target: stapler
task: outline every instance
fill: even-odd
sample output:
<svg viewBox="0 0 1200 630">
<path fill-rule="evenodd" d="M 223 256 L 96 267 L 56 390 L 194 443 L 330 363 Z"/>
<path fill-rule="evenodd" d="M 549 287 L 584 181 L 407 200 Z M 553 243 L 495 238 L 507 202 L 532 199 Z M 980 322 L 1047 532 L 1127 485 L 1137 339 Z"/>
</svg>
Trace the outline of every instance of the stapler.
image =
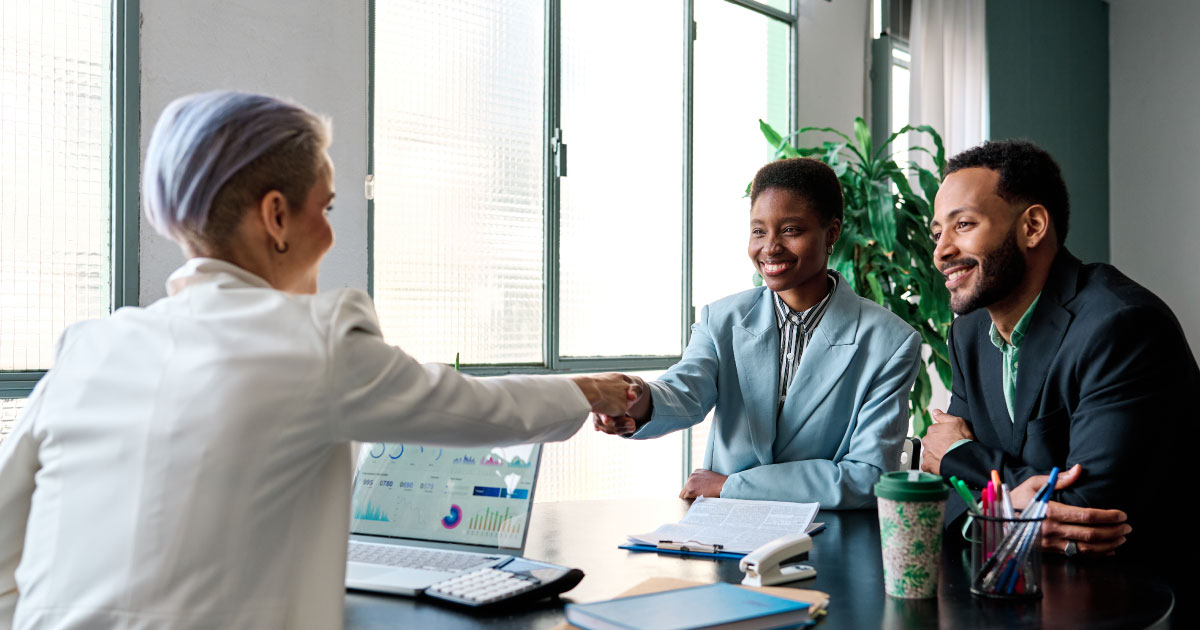
<svg viewBox="0 0 1200 630">
<path fill-rule="evenodd" d="M 816 571 L 812 566 L 787 561 L 812 549 L 812 539 L 807 533 L 785 536 L 765 544 L 741 559 L 740 567 L 746 574 L 741 584 L 752 586 L 767 586 L 811 578 L 816 576 Z"/>
</svg>

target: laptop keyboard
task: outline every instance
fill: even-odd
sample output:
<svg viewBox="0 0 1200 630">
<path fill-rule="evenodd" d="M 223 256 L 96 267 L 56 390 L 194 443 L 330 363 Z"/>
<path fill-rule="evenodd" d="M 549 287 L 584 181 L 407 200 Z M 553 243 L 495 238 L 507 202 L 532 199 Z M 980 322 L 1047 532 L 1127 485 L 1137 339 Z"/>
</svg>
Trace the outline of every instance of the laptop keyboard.
<svg viewBox="0 0 1200 630">
<path fill-rule="evenodd" d="M 459 571 L 473 567 L 489 564 L 499 559 L 499 556 L 486 556 L 438 550 L 357 542 L 349 543 L 348 561 L 395 567 L 445 571 Z"/>
</svg>

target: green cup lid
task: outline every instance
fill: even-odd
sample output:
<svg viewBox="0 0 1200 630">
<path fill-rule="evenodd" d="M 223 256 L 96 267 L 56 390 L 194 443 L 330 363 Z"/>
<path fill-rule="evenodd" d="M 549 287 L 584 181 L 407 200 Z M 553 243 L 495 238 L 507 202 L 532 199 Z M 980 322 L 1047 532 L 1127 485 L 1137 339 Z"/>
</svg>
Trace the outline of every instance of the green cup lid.
<svg viewBox="0 0 1200 630">
<path fill-rule="evenodd" d="M 945 484 L 940 476 L 919 471 L 885 472 L 874 486 L 874 493 L 877 497 L 897 501 L 934 501 L 945 500 L 949 494 L 949 487 Z"/>
</svg>

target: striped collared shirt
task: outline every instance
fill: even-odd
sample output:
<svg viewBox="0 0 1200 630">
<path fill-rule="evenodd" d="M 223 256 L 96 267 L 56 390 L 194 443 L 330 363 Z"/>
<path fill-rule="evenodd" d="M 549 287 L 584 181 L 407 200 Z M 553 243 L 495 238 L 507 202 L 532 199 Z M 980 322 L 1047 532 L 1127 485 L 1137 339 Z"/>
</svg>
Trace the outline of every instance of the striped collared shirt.
<svg viewBox="0 0 1200 630">
<path fill-rule="evenodd" d="M 778 401 L 778 411 L 782 410 L 788 390 L 804 351 L 814 331 L 822 319 L 837 285 L 837 275 L 829 274 L 829 292 L 821 301 L 803 312 L 793 311 L 777 293 L 772 293 L 774 300 L 777 324 L 780 336 L 780 351 L 779 355 L 780 373 L 780 385 Z"/>
</svg>

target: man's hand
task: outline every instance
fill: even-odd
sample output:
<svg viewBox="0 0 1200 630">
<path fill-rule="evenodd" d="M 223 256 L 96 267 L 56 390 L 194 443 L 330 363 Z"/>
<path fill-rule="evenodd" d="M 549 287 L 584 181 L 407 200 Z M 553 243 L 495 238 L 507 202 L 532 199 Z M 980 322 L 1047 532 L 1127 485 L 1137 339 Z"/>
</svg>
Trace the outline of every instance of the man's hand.
<svg viewBox="0 0 1200 630">
<path fill-rule="evenodd" d="M 597 414 L 593 413 L 592 416 L 594 430 L 614 435 L 619 435 L 626 436 L 635 432 L 637 427 L 634 418 L 628 415 L 618 416 L 611 416 L 603 414 Z"/>
<path fill-rule="evenodd" d="M 626 414 L 632 404 L 642 397 L 644 382 L 637 378 L 614 372 L 588 376 L 574 376 L 570 378 L 580 389 L 587 399 L 593 413 L 620 416 Z"/>
<path fill-rule="evenodd" d="M 949 415 L 938 409 L 931 410 L 933 423 L 927 430 L 926 434 L 921 440 L 922 451 L 921 456 L 921 470 L 940 475 L 940 462 L 949 448 L 958 441 L 963 439 L 974 440 L 975 438 L 968 424 L 960 417 Z"/>
<path fill-rule="evenodd" d="M 680 498 L 689 499 L 701 496 L 710 497 L 719 497 L 724 484 L 728 477 L 706 469 L 695 469 L 689 477 L 679 496 Z"/>
<path fill-rule="evenodd" d="M 1042 530 L 1042 548 L 1046 552 L 1064 553 L 1069 542 L 1074 541 L 1078 554 L 1103 555 L 1114 555 L 1115 549 L 1126 542 L 1125 536 L 1133 529 L 1125 523 L 1126 514 L 1120 510 L 1083 508 L 1050 501 Z M 1038 490 L 1048 481 L 1048 475 L 1038 475 L 1025 480 L 1010 494 L 1015 508 L 1023 510 L 1027 508 Z M 1082 475 L 1081 465 L 1077 464 L 1058 476 L 1055 486 L 1056 490 L 1072 486 Z"/>
</svg>

